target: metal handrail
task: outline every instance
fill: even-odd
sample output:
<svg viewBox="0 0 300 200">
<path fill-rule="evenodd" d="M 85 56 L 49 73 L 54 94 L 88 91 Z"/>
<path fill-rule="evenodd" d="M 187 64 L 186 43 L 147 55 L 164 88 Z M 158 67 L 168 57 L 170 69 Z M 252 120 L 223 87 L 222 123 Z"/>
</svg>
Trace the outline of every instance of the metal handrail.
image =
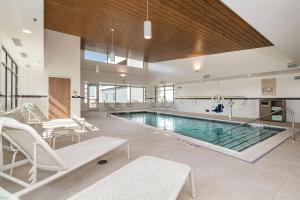
<svg viewBox="0 0 300 200">
<path fill-rule="evenodd" d="M 292 130 L 291 141 L 296 141 L 296 137 L 295 133 L 296 135 L 295 128 L 295 114 L 293 110 L 289 108 L 285 108 L 287 109 L 280 109 L 263 116 L 261 116 L 253 120 L 251 120 L 249 121 L 234 127 L 228 130 L 224 131 L 224 133 L 231 131 L 235 129 L 243 126 L 256 121 L 260 119 L 264 118 L 273 114 L 283 111 L 287 111 L 291 113 L 292 117 Z"/>
</svg>

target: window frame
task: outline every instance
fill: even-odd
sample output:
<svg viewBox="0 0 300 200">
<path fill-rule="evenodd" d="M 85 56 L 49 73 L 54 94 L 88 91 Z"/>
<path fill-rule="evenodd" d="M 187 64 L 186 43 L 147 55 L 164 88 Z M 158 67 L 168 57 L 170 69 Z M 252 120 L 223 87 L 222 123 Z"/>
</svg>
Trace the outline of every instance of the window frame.
<svg viewBox="0 0 300 200">
<path fill-rule="evenodd" d="M 156 85 L 155 88 L 155 102 L 158 103 L 173 103 L 175 99 L 175 85 L 173 82 L 172 84 L 168 84 Z M 168 87 L 172 87 L 172 92 L 173 90 L 172 95 L 173 93 L 172 97 L 172 101 L 167 101 L 166 98 L 166 90 L 167 92 L 166 88 Z M 158 96 L 158 91 L 163 91 L 163 102 L 159 102 L 158 100 L 159 94 Z M 164 89 L 161 89 L 162 88 Z"/>
<path fill-rule="evenodd" d="M 14 109 L 18 107 L 18 68 L 19 68 L 17 64 L 8 52 L 4 46 L 2 46 L 1 49 L 1 54 L 3 53 L 4 55 L 4 59 L 6 60 L 2 60 L 3 56 L 1 55 L 1 68 L 4 67 L 5 79 L 4 94 L 1 94 L 1 98 L 5 97 L 4 98 L 4 110 L 6 111 Z M 8 83 L 8 75 L 10 75 L 10 83 Z M 8 85 L 10 85 L 10 91 L 8 91 Z M 10 61 L 10 66 L 8 66 L 8 61 Z M 10 101 L 9 105 L 10 105 L 8 108 L 8 101 Z"/>
<path fill-rule="evenodd" d="M 99 93 L 98 96 L 100 95 L 100 86 L 113 86 L 114 93 L 113 94 L 113 102 L 103 102 L 99 97 L 98 99 L 98 103 L 138 103 L 136 102 L 132 102 L 132 88 L 143 88 L 143 95 L 142 93 L 143 98 L 142 102 L 137 102 L 140 103 L 145 103 L 146 101 L 145 95 L 146 93 L 146 86 L 140 85 L 123 84 L 119 84 L 103 83 L 99 83 L 98 86 Z M 129 101 L 124 102 L 118 101 L 117 100 L 117 87 L 125 87 L 129 88 Z"/>
<path fill-rule="evenodd" d="M 83 56 L 84 60 L 92 61 L 96 62 L 105 63 L 111 64 L 115 64 L 115 63 L 113 63 L 109 62 L 109 53 L 108 51 L 106 52 L 99 51 L 89 50 L 84 49 L 83 52 Z M 127 57 L 126 57 L 122 57 L 126 59 L 126 65 L 122 65 L 124 66 L 138 69 L 143 69 L 145 68 L 145 64 L 144 60 L 139 60 L 131 58 L 128 57 L 128 54 Z M 106 61 L 102 61 L 96 60 L 86 59 L 86 55 L 85 57 L 86 51 L 97 54 L 97 53 L 102 54 L 106 54 Z M 135 60 L 139 61 L 143 63 L 142 67 L 137 67 L 129 65 L 128 64 L 128 59 Z M 117 64 L 119 63 L 116 63 L 116 65 Z"/>
</svg>

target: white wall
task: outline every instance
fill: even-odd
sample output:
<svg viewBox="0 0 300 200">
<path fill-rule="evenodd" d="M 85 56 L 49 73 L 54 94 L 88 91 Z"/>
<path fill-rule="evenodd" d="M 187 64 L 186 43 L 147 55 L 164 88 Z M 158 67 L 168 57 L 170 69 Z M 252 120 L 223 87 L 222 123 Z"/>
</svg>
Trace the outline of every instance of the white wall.
<svg viewBox="0 0 300 200">
<path fill-rule="evenodd" d="M 5 47 L 16 62 L 20 66 L 30 65 L 35 68 L 40 68 L 44 67 L 44 25 L 44 0 L 0 0 L 0 11 L 1 15 L 0 19 L 0 23 L 2 23 L 2 27 L 0 29 L 0 33 L 2 37 Z M 13 42 L 12 43 L 12 38 L 20 39 L 22 46 L 15 46 Z M 28 54 L 27 58 L 21 57 L 20 52 L 24 52 Z M 31 34 L 22 33 L 22 29 L 30 30 Z M 33 21 L 34 17 L 37 21 Z"/>
<path fill-rule="evenodd" d="M 231 0 L 221 0 L 229 7 L 252 26 L 267 38 L 279 49 L 291 57 L 300 64 L 300 53 L 299 55 L 300 48 L 299 43 L 295 41 L 300 41 L 300 28 L 299 24 L 300 12 L 299 13 L 300 5 L 300 0 L 290 0 L 286 1 L 282 0 L 245 0 L 241 1 Z"/>
<path fill-rule="evenodd" d="M 194 57 L 154 63 L 149 63 L 148 66 L 150 74 L 154 77 L 152 81 L 158 83 L 161 81 L 172 82 L 177 82 L 196 81 L 202 79 L 204 74 L 209 74 L 211 78 L 219 78 L 242 75 L 254 74 L 274 71 L 287 70 L 287 63 L 291 62 L 291 59 L 283 54 L 275 47 L 264 47 L 266 48 L 261 48 L 215 54 L 211 55 Z M 195 72 L 195 68 L 199 68 L 199 72 Z"/>
<path fill-rule="evenodd" d="M 300 97 L 300 80 L 294 80 L 294 76 L 299 75 L 299 74 L 292 74 L 287 75 L 282 75 L 266 77 L 265 78 L 277 78 L 277 96 L 262 96 L 261 91 L 261 81 L 262 77 L 257 77 L 240 79 L 230 80 L 215 82 L 205 82 L 201 83 L 177 85 L 175 88 L 175 95 L 177 98 L 184 97 L 196 97 L 202 96 L 211 97 L 216 95 L 227 96 L 241 96 L 250 98 L 267 97 Z M 188 112 L 192 112 L 207 113 L 205 110 L 207 109 L 212 110 L 215 105 L 214 105 L 212 100 L 176 100 L 175 104 L 177 110 Z M 233 108 L 233 114 L 234 116 L 255 118 L 259 116 L 259 100 L 248 100 L 245 102 L 242 100 L 234 100 L 235 104 Z M 300 100 L 287 100 L 287 106 L 293 109 L 296 113 L 296 120 L 300 123 Z M 224 113 L 220 113 L 220 115 L 229 115 L 229 110 L 228 101 L 225 101 L 225 106 Z M 208 112 L 211 114 L 217 114 L 212 112 Z"/>
<path fill-rule="evenodd" d="M 22 66 L 20 67 L 19 78 L 19 95 L 37 95 L 48 96 L 48 77 L 56 77 L 71 78 L 71 92 L 70 96 L 72 97 L 73 91 L 77 91 L 80 96 L 80 38 L 78 37 L 53 31 L 45 29 L 45 44 L 44 55 L 45 59 L 44 61 L 45 65 L 44 69 L 29 68 Z M 48 98 L 23 98 L 20 102 L 31 102 L 37 104 L 42 110 L 47 117 L 48 115 Z M 71 98 L 71 115 L 75 115 L 80 116 L 80 98 Z"/>
<path fill-rule="evenodd" d="M 45 29 L 45 69 L 47 73 L 48 77 L 56 77 L 71 78 L 71 97 L 75 91 L 80 95 L 80 39 L 79 37 L 57 32 Z M 75 115 L 80 116 L 80 98 L 71 98 L 71 115 Z"/>
</svg>

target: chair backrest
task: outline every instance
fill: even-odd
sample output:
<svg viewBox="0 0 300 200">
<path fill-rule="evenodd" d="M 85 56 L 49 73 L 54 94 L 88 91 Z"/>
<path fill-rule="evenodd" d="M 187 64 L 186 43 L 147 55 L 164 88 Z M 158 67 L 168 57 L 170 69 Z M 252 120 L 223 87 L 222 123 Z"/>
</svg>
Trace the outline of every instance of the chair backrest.
<svg viewBox="0 0 300 200">
<path fill-rule="evenodd" d="M 48 119 L 39 108 L 37 105 L 30 103 L 23 103 L 22 106 L 21 110 L 22 114 L 27 116 L 28 120 L 29 118 L 29 116 L 34 117 L 37 122 L 41 122 L 48 121 Z"/>
<path fill-rule="evenodd" d="M 28 122 L 27 121 L 21 112 L 21 109 L 19 108 L 17 108 L 8 112 L 3 113 L 3 115 L 1 116 L 5 117 L 12 118 L 18 121 L 19 122 L 24 123 Z"/>
<path fill-rule="evenodd" d="M 56 153 L 42 138 L 31 126 L 21 123 L 11 118 L 5 118 L 1 117 L 0 120 L 0 125 L 2 125 L 2 135 L 25 155 L 28 160 L 33 164 L 34 158 L 34 145 L 37 144 L 37 167 L 40 169 L 55 171 L 66 170 L 67 168 L 63 162 Z"/>
</svg>

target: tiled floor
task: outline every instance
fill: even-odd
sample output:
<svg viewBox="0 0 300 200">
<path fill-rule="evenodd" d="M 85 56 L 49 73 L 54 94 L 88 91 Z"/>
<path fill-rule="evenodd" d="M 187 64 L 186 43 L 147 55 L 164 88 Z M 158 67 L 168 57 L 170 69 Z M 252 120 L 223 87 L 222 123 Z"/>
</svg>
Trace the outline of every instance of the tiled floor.
<svg viewBox="0 0 300 200">
<path fill-rule="evenodd" d="M 88 112 L 85 117 L 92 123 L 98 126 L 101 130 L 90 134 L 86 134 L 81 138 L 86 139 L 102 135 L 124 138 L 129 140 L 131 147 L 131 159 L 127 160 L 123 149 L 119 149 L 106 155 L 102 159 L 106 159 L 110 162 L 104 165 L 99 165 L 94 162 L 74 172 L 23 197 L 22 199 L 45 199 L 49 200 L 56 199 L 58 200 L 67 198 L 133 160 L 142 155 L 150 155 L 172 160 L 188 164 L 193 168 L 196 182 L 196 199 L 204 200 L 300 200 L 300 139 L 295 143 L 286 142 L 275 149 L 253 164 L 248 163 L 205 148 L 191 146 L 172 137 L 156 133 L 149 129 L 117 119 L 106 117 L 106 114 L 99 112 Z M 19 188 L 1 178 L 0 185 L 13 192 Z M 186 187 L 180 194 L 179 200 L 186 200 L 191 199 Z M 70 144 L 70 138 L 66 138 L 58 140 L 57 145 L 59 147 Z M 24 167 L 17 169 L 17 175 L 25 171 Z M 41 172 L 40 175 L 43 176 L 46 174 Z"/>
</svg>

